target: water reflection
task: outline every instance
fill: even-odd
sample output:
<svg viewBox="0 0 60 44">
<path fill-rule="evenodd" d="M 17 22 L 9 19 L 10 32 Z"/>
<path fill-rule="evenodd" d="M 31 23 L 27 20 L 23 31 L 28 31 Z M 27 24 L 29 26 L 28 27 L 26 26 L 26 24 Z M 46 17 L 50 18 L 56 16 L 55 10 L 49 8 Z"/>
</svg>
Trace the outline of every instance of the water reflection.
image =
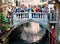
<svg viewBox="0 0 60 44">
<path fill-rule="evenodd" d="M 35 22 L 29 22 L 30 23 L 24 24 L 16 28 L 11 34 L 9 37 L 9 43 L 8 44 L 49 44 L 49 37 L 48 37 L 48 33 L 46 33 L 46 30 L 41 26 L 38 23 L 35 23 Z M 34 30 L 33 27 L 34 27 Z M 32 25 L 34 25 L 32 26 Z M 35 26 L 35 27 L 34 26 Z M 39 30 L 39 31 L 38 31 Z"/>
<path fill-rule="evenodd" d="M 21 36 L 22 39 L 29 43 L 36 42 L 37 42 L 42 39 L 43 35 L 45 34 L 45 31 L 42 31 L 42 29 L 39 24 L 40 23 L 33 22 L 29 22 L 28 25 L 26 24 L 23 25 L 23 28 Z M 44 33 L 40 33 L 40 31 L 44 32 Z"/>
</svg>

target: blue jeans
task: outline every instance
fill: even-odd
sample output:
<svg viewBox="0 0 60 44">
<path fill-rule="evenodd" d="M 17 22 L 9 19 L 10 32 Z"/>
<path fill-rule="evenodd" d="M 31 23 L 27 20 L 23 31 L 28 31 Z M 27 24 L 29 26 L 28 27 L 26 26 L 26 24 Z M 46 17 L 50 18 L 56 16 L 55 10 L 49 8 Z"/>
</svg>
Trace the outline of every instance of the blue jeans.
<svg viewBox="0 0 60 44">
<path fill-rule="evenodd" d="M 55 20 L 56 20 L 55 14 L 50 14 L 50 20 L 54 21 Z"/>
</svg>

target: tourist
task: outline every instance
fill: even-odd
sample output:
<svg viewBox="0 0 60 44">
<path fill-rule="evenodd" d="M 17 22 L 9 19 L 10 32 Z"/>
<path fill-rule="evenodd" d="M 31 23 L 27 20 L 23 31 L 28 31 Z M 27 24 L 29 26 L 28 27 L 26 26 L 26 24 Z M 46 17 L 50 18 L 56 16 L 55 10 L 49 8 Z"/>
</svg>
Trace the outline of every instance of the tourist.
<svg viewBox="0 0 60 44">
<path fill-rule="evenodd" d="M 50 20 L 55 20 L 55 16 L 54 11 L 51 7 L 50 9 Z"/>
</svg>

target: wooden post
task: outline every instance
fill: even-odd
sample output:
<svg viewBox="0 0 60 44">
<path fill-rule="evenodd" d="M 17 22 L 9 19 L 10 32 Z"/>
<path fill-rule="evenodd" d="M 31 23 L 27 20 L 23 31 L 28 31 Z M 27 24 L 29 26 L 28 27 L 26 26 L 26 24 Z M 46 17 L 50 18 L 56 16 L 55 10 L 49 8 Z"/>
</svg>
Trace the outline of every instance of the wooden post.
<svg viewBox="0 0 60 44">
<path fill-rule="evenodd" d="M 51 40 L 51 44 L 54 44 L 54 31 L 55 29 L 53 24 L 52 29 Z"/>
</svg>

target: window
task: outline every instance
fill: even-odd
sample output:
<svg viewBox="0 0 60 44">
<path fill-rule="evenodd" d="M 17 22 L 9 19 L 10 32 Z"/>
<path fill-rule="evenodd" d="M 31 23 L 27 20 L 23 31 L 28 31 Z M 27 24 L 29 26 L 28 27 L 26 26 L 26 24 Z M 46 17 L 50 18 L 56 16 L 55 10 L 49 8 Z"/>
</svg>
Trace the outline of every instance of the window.
<svg viewBox="0 0 60 44">
<path fill-rule="evenodd" d="M 52 0 L 47 0 L 50 1 Z"/>
<path fill-rule="evenodd" d="M 39 0 L 42 2 L 48 1 L 46 0 Z"/>
<path fill-rule="evenodd" d="M 16 1 L 16 6 L 18 6 L 18 1 Z"/>
</svg>

